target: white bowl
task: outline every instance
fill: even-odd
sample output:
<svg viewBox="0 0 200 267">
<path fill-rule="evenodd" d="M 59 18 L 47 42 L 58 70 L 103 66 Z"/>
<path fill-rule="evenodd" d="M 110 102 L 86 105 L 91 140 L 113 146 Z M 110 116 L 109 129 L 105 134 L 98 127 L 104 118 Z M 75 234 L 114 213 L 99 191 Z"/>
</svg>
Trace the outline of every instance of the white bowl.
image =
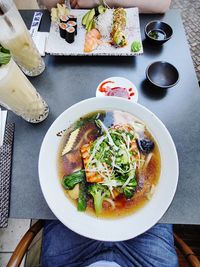
<svg viewBox="0 0 200 267">
<path fill-rule="evenodd" d="M 176 190 L 178 179 L 178 159 L 176 149 L 172 139 L 168 131 L 162 122 L 150 111 L 141 105 L 123 99 L 118 97 L 107 97 L 103 98 L 95 98 L 87 99 L 72 106 L 61 114 L 52 124 L 44 138 L 41 148 L 39 158 L 39 179 L 43 194 L 51 210 L 60 221 L 69 228 L 79 234 L 94 239 L 106 241 L 120 241 L 132 238 L 146 231 L 159 221 L 168 208 L 172 200 Z M 58 176 L 57 166 L 58 148 L 62 139 L 55 134 L 67 128 L 80 117 L 96 110 L 120 110 L 128 112 L 143 121 L 157 142 L 161 156 L 161 175 L 154 194 L 152 198 L 147 204 L 132 215 L 117 219 L 104 219 L 93 217 L 83 212 L 78 212 L 76 208 L 66 197 L 61 186 Z"/>
</svg>

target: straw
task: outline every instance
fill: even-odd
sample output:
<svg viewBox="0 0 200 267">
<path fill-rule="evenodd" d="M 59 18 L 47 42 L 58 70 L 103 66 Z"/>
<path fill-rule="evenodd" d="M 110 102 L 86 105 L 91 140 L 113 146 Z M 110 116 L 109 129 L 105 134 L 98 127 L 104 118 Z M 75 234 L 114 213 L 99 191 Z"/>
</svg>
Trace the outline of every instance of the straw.
<svg viewBox="0 0 200 267">
<path fill-rule="evenodd" d="M 8 9 L 10 2 L 9 3 L 5 3 L 8 5 L 4 5 L 4 2 L 3 4 L 1 0 L 0 3 L 0 16 L 5 15 L 6 12 L 4 12 L 4 8 L 5 10 Z M 11 30 L 12 31 L 14 32 L 14 28 L 10 20 L 6 15 L 5 18 L 5 22 L 7 23 Z"/>
</svg>

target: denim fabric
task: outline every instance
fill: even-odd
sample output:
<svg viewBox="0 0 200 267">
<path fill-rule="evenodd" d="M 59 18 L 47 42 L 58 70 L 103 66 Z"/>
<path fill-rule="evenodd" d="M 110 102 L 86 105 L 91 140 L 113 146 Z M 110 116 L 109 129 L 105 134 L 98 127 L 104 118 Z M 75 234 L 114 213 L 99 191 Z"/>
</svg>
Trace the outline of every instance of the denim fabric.
<svg viewBox="0 0 200 267">
<path fill-rule="evenodd" d="M 42 267 L 85 267 L 95 262 L 104 260 L 107 261 L 112 261 L 117 263 L 123 267 L 167 267 L 178 267 L 178 261 L 174 245 L 172 225 L 164 224 L 157 224 L 145 233 L 133 239 L 121 242 L 105 242 L 93 240 L 79 235 L 67 228 L 58 221 L 47 221 L 44 230 L 42 250 L 42 260 L 41 258 Z"/>
</svg>

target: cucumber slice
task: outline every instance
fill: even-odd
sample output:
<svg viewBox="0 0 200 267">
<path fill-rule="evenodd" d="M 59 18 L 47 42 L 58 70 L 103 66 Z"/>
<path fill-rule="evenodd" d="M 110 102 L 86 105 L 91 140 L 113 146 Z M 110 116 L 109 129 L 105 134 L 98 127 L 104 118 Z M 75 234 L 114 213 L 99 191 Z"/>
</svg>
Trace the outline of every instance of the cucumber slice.
<svg viewBox="0 0 200 267">
<path fill-rule="evenodd" d="M 93 24 L 94 20 L 92 19 L 89 23 L 87 30 L 88 33 L 93 27 Z"/>
<path fill-rule="evenodd" d="M 91 19 L 92 21 L 95 15 L 95 9 L 93 9 L 95 8 L 91 9 L 87 18 L 86 27 L 87 31 L 88 30 L 90 22 L 91 22 Z"/>
<path fill-rule="evenodd" d="M 85 26 L 86 26 L 86 24 L 90 11 L 89 11 L 83 16 L 82 21 L 82 25 Z"/>
</svg>

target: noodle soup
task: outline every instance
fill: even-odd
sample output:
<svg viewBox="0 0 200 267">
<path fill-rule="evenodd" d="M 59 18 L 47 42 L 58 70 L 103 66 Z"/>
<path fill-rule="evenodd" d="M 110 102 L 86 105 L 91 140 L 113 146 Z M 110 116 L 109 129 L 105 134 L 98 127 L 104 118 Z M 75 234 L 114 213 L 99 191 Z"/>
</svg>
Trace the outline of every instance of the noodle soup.
<svg viewBox="0 0 200 267">
<path fill-rule="evenodd" d="M 87 212 L 94 216 L 109 218 L 116 218 L 129 215 L 135 212 L 151 199 L 160 176 L 161 163 L 159 149 L 155 140 L 142 121 L 130 114 L 119 110 L 111 111 L 102 111 L 100 110 L 82 117 L 68 128 L 63 135 L 58 155 L 58 167 L 59 179 L 66 194 L 67 198 L 71 200 L 80 212 Z"/>
</svg>

